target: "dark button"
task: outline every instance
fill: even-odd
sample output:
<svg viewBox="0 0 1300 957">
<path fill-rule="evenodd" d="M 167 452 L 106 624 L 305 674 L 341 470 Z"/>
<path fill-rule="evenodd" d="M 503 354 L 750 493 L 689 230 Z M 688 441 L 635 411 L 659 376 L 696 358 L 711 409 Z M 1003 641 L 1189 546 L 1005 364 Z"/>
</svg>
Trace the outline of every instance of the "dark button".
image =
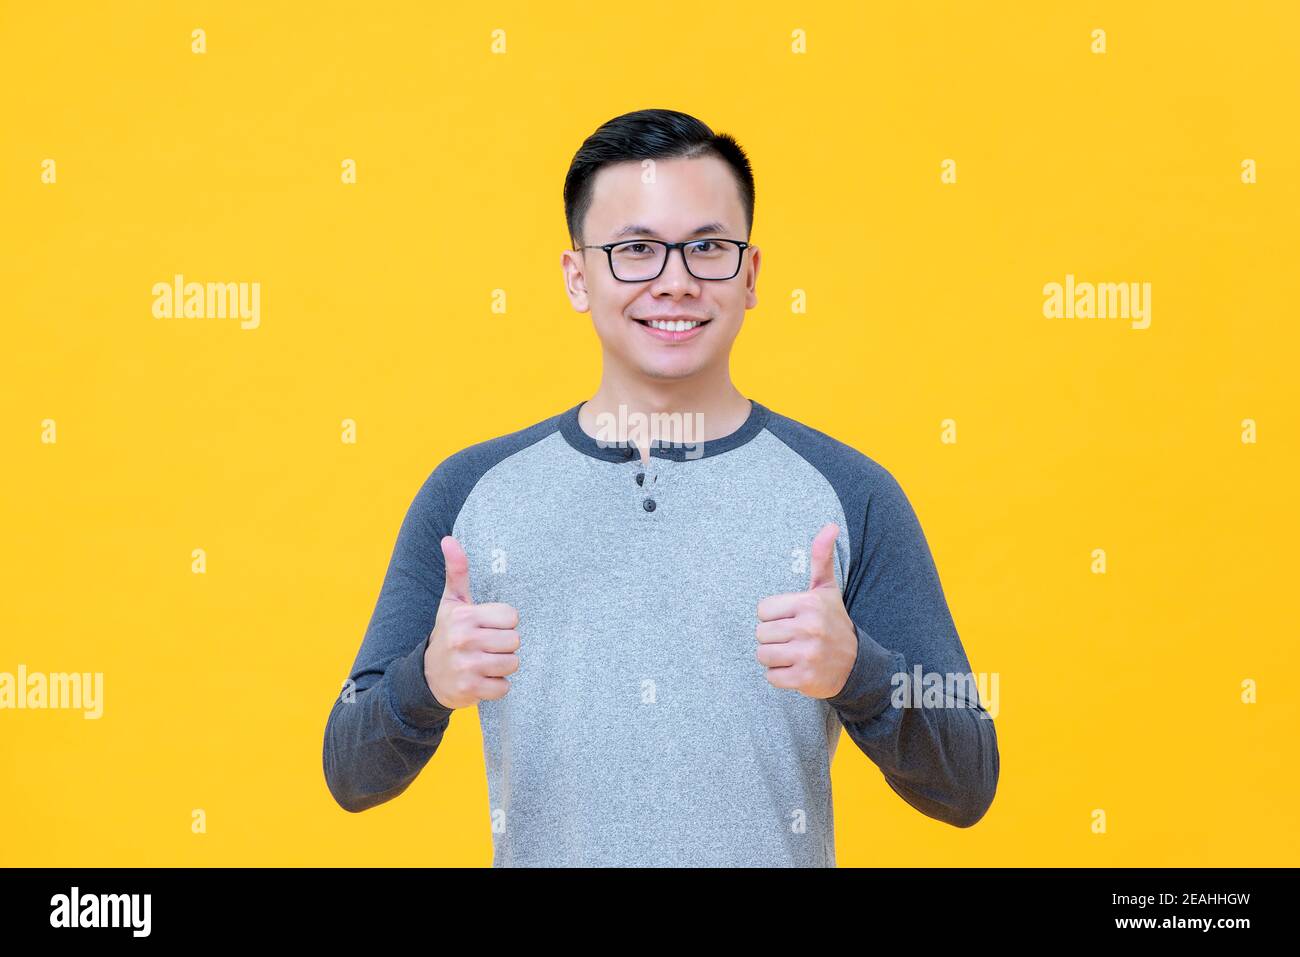
<svg viewBox="0 0 1300 957">
<path fill-rule="evenodd" d="M 655 500 L 651 498 L 644 499 L 643 506 L 647 512 L 652 512 L 655 510 L 656 506 Z"/>
<path fill-rule="evenodd" d="M 638 485 L 642 485 L 646 473 L 641 472 L 636 475 L 636 481 Z"/>
</svg>

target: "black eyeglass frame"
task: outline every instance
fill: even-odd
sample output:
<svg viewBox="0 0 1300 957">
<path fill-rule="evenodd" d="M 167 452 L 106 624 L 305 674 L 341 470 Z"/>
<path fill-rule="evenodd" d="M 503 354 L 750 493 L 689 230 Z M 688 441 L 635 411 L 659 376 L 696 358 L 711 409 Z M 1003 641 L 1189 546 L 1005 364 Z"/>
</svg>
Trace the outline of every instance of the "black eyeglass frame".
<svg viewBox="0 0 1300 957">
<path fill-rule="evenodd" d="M 583 245 L 577 248 L 586 249 L 601 249 L 606 252 L 611 274 L 617 281 L 635 283 L 653 281 L 661 276 L 673 249 L 680 249 L 683 262 L 688 274 L 699 281 L 730 281 L 738 274 L 744 259 L 744 251 L 752 246 L 749 242 L 717 237 L 705 237 L 681 242 L 671 242 L 647 239 L 635 239 L 599 245 Z M 617 247 L 636 243 L 652 243 L 666 247 L 660 270 L 654 276 L 643 279 L 627 280 L 617 276 L 612 263 L 612 250 Z M 739 247 L 736 269 L 729 277 L 700 277 L 692 272 L 684 251 L 685 247 L 702 242 L 725 242 Z"/>
</svg>

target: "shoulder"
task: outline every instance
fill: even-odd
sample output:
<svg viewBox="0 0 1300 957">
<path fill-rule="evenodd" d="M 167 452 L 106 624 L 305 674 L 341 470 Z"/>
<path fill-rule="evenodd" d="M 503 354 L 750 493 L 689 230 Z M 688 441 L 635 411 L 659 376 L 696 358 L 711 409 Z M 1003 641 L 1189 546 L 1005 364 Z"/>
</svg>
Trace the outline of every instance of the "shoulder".
<svg viewBox="0 0 1300 957">
<path fill-rule="evenodd" d="M 559 429 L 559 419 L 565 413 L 557 413 L 518 430 L 480 441 L 465 447 L 443 459 L 426 478 L 415 495 L 412 508 L 436 513 L 453 519 L 475 486 L 487 472 L 511 456 L 543 440 Z"/>
<path fill-rule="evenodd" d="M 927 543 L 916 511 L 899 481 L 889 469 L 857 449 L 823 432 L 792 419 L 769 412 L 768 428 L 806 459 L 826 477 L 838 495 L 847 521 L 853 566 L 852 578 L 866 574 L 868 564 L 887 565 L 891 574 L 921 576 L 933 574 Z M 912 576 L 911 581 L 923 580 Z"/>
<path fill-rule="evenodd" d="M 824 432 L 797 420 L 768 409 L 766 423 L 768 430 L 824 476 L 844 499 L 846 495 L 865 506 L 867 498 L 876 493 L 886 496 L 901 493 L 901 487 L 891 472 L 883 465 L 858 449 Z"/>
</svg>

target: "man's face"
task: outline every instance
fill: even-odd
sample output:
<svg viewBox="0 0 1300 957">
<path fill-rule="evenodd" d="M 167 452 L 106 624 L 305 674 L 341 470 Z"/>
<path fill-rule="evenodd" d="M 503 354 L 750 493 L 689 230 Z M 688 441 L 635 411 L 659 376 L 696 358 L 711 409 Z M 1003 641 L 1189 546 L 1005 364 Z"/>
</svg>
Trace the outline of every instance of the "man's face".
<svg viewBox="0 0 1300 957">
<path fill-rule="evenodd" d="M 569 298 L 578 312 L 590 311 L 607 360 L 621 371 L 654 379 L 685 379 L 706 370 L 726 369 L 730 348 L 743 322 L 745 311 L 757 305 L 755 287 L 760 255 L 756 246 L 743 251 L 738 274 L 730 280 L 695 279 L 686 269 L 681 250 L 671 250 L 659 278 L 628 283 L 614 278 L 606 253 L 602 249 L 566 250 L 562 258 Z M 582 242 L 593 245 L 642 239 L 676 242 L 713 238 L 746 241 L 745 222 L 738 184 L 728 165 L 716 156 L 660 159 L 644 165 L 631 161 L 603 167 L 595 176 L 591 206 L 586 217 Z M 661 334 L 639 320 L 669 318 L 709 320 L 689 333 Z M 709 230 L 697 233 L 698 227 L 712 225 Z"/>
</svg>

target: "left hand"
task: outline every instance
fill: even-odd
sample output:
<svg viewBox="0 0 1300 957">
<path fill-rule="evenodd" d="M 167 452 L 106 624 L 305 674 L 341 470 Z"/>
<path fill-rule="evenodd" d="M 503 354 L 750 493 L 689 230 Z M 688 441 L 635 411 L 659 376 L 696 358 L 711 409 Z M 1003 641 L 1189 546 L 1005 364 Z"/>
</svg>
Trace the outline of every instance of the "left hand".
<svg viewBox="0 0 1300 957">
<path fill-rule="evenodd" d="M 833 550 L 839 531 L 836 523 L 829 523 L 814 537 L 811 553 L 811 576 L 808 590 L 771 596 L 760 601 L 757 607 L 758 626 L 755 633 L 759 643 L 755 658 L 766 667 L 766 678 L 773 687 L 794 689 L 810 697 L 822 699 L 833 697 L 843 689 L 856 661 L 858 640 L 855 626 L 844 606 L 834 573 Z"/>
</svg>

